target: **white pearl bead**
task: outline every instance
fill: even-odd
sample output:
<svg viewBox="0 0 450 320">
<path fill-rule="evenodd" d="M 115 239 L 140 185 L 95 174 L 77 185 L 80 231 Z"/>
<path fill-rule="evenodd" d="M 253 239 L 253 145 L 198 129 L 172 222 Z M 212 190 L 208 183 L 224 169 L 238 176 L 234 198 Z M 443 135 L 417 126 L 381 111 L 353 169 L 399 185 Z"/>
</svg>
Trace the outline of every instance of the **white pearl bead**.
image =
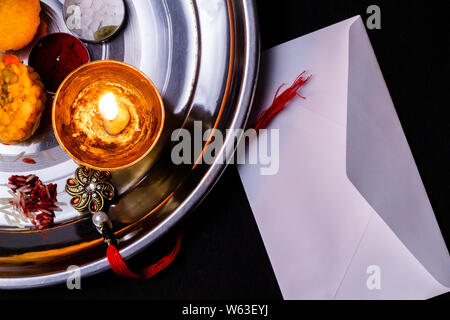
<svg viewBox="0 0 450 320">
<path fill-rule="evenodd" d="M 96 227 L 100 227 L 102 223 L 107 222 L 109 223 L 107 224 L 111 226 L 111 223 L 109 219 L 109 218 L 106 213 L 102 212 L 95 212 L 97 213 L 93 214 L 92 219 L 93 222 Z"/>
</svg>

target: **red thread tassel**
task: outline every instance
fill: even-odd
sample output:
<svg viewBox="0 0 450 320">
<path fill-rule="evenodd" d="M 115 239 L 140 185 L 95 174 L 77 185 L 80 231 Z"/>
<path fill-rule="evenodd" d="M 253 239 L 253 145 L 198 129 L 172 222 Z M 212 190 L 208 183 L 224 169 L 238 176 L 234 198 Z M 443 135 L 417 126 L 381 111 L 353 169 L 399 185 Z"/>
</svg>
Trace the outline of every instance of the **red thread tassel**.
<svg viewBox="0 0 450 320">
<path fill-rule="evenodd" d="M 167 267 L 173 262 L 180 250 L 183 235 L 182 233 L 178 236 L 177 241 L 175 246 L 171 252 L 156 263 L 145 268 L 138 273 L 136 273 L 130 270 L 121 256 L 117 248 L 113 245 L 109 245 L 107 249 L 107 258 L 111 268 L 117 275 L 134 279 L 141 280 L 146 280 L 150 278 L 158 273 Z"/>
<path fill-rule="evenodd" d="M 301 96 L 298 91 L 311 77 L 312 75 L 306 76 L 306 71 L 303 71 L 297 78 L 292 85 L 279 95 L 281 88 L 286 84 L 283 84 L 278 88 L 271 106 L 267 110 L 263 112 L 257 123 L 255 124 L 254 128 L 257 132 L 260 128 L 261 129 L 265 128 L 272 118 L 285 107 L 286 104 L 290 101 L 296 96 L 305 99 L 305 97 Z"/>
</svg>

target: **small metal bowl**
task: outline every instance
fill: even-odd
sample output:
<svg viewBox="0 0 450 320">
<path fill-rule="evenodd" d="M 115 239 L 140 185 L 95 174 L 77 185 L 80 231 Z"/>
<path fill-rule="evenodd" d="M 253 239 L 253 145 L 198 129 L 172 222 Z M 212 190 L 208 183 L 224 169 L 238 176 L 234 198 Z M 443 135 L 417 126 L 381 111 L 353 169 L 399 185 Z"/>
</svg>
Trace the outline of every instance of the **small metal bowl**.
<svg viewBox="0 0 450 320">
<path fill-rule="evenodd" d="M 116 35 L 125 20 L 126 12 L 125 4 L 123 0 L 65 0 L 63 10 L 63 17 L 67 27 L 73 34 L 84 41 L 95 43 L 99 43 L 104 42 Z"/>
<path fill-rule="evenodd" d="M 57 89 L 62 82 L 71 72 L 75 70 L 83 64 L 89 63 L 91 60 L 89 52 L 84 43 L 74 36 L 67 33 L 57 32 L 55 33 L 49 33 L 38 41 L 36 43 L 31 49 L 28 60 L 28 65 L 34 69 L 41 77 L 46 89 L 49 94 L 54 95 Z M 73 61 L 60 61 L 61 52 L 48 49 L 55 47 L 55 43 L 61 42 L 64 40 L 73 42 L 72 47 L 72 53 L 76 47 L 83 53 L 78 57 L 79 61 L 79 65 L 74 65 L 70 69 L 68 63 L 70 62 L 70 68 L 75 62 Z M 59 70 L 59 72 L 55 74 L 55 70 Z"/>
<path fill-rule="evenodd" d="M 104 60 L 90 63 L 82 66 L 70 74 L 63 82 L 57 91 L 53 102 L 52 115 L 52 122 L 55 135 L 62 148 L 77 162 L 93 169 L 107 171 L 119 170 L 132 166 L 148 155 L 157 143 L 161 135 L 165 119 L 164 105 L 161 96 L 153 83 L 145 74 L 136 68 L 123 62 Z M 139 130 L 128 130 L 120 134 L 122 140 L 118 138 L 108 142 L 97 138 L 95 130 L 90 132 L 85 122 L 82 126 L 73 106 L 75 101 L 82 90 L 99 81 L 115 83 L 125 83 L 142 95 L 145 102 L 134 104 L 134 123 L 139 123 Z M 96 112 L 93 106 L 89 112 Z"/>
</svg>

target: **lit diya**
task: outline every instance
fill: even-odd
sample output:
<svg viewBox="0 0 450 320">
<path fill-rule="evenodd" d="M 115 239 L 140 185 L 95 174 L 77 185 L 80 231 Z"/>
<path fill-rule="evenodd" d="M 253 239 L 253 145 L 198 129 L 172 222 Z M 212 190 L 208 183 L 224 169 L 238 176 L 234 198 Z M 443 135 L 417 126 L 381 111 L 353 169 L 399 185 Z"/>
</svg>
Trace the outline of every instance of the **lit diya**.
<svg viewBox="0 0 450 320">
<path fill-rule="evenodd" d="M 147 76 L 137 69 L 125 63 L 114 61 L 97 61 L 85 65 L 70 74 L 63 82 L 57 92 L 53 103 L 52 118 L 55 134 L 60 144 L 64 149 L 75 161 L 92 169 L 108 171 L 126 168 L 138 162 L 150 152 L 156 144 L 162 132 L 165 116 L 163 102 L 155 86 Z"/>
</svg>

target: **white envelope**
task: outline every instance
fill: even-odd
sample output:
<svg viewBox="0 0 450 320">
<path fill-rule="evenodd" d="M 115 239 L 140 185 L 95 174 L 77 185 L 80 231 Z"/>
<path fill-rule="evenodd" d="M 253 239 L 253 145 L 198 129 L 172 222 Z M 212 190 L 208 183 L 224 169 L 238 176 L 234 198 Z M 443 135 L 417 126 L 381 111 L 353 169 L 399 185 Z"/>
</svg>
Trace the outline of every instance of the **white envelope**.
<svg viewBox="0 0 450 320">
<path fill-rule="evenodd" d="M 250 123 L 254 122 L 258 114 L 272 103 L 274 93 L 282 83 L 291 84 L 302 70 L 307 70 L 314 76 L 301 92 L 307 99 L 295 98 L 270 124 L 268 129 L 280 129 L 280 164 L 278 174 L 271 176 L 260 175 L 260 165 L 239 165 L 239 172 L 278 282 L 285 299 L 425 299 L 450 291 L 450 257 L 391 99 L 361 18 L 355 17 L 273 48 L 263 53 L 259 86 Z M 248 148 L 253 148 L 257 142 L 253 139 Z M 373 285 L 374 279 L 379 280 L 379 287 Z"/>
</svg>

